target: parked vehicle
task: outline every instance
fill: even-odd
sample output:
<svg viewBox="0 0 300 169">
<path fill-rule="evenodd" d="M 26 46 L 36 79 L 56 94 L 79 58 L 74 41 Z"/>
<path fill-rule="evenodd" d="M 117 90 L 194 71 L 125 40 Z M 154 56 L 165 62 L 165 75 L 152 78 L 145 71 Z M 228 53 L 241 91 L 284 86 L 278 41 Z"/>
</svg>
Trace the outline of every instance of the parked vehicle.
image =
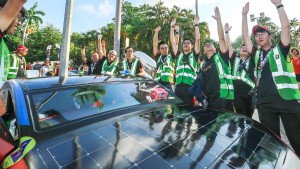
<svg viewBox="0 0 300 169">
<path fill-rule="evenodd" d="M 16 168 L 27 167 L 31 169 L 81 168 L 88 169 L 100 168 L 107 169 L 117 168 L 146 169 L 156 169 L 225 168 L 297 168 L 300 164 L 300 160 L 289 147 L 270 131 L 259 123 L 246 117 L 229 112 L 206 109 L 185 105 L 171 92 L 152 80 L 142 77 L 133 77 L 123 76 L 117 77 L 101 76 L 97 77 L 91 76 L 71 76 L 63 83 L 59 83 L 59 77 L 41 78 L 26 80 L 10 80 L 3 85 L 0 95 L 0 156 L 1 163 L 7 159 L 11 159 L 10 164 L 17 164 L 10 166 Z"/>
</svg>

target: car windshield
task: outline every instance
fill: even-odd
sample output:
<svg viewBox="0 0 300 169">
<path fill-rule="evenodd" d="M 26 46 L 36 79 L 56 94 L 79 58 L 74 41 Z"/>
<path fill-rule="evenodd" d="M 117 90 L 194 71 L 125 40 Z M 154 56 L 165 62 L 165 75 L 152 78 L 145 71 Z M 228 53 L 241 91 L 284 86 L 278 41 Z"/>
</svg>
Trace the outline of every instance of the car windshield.
<svg viewBox="0 0 300 169">
<path fill-rule="evenodd" d="M 65 89 L 37 92 L 31 94 L 34 107 L 32 107 L 36 113 L 38 122 L 40 128 L 45 128 L 69 122 L 75 120 L 117 109 L 146 103 L 157 102 L 167 100 L 175 100 L 176 98 L 174 94 L 163 88 L 154 82 L 138 82 L 136 83 L 122 83 L 94 85 L 85 86 L 81 86 Z"/>
</svg>

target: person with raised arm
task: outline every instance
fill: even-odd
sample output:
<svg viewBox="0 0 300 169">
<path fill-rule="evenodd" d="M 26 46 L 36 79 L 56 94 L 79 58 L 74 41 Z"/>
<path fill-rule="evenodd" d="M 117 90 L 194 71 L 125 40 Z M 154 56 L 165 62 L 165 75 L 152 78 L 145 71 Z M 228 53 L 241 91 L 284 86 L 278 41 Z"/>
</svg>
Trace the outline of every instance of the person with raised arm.
<svg viewBox="0 0 300 169">
<path fill-rule="evenodd" d="M 174 72 L 175 63 L 173 57 L 169 52 L 169 48 L 166 42 L 164 41 L 162 41 L 158 42 L 158 33 L 160 32 L 161 28 L 159 25 L 157 28 L 156 26 L 155 32 L 153 38 L 153 53 L 156 59 L 157 67 L 156 66 L 156 71 L 154 76 L 154 80 L 161 84 L 171 91 L 173 91 L 172 86 L 174 83 L 174 76 L 175 70 Z"/>
<path fill-rule="evenodd" d="M 203 90 L 205 95 L 207 96 L 208 108 L 214 109 L 223 110 L 233 111 L 233 106 L 232 101 L 234 98 L 234 93 L 232 81 L 232 77 L 230 73 L 229 62 L 229 54 L 224 35 L 224 31 L 221 19 L 221 15 L 218 6 L 214 8 L 215 15 L 211 17 L 213 17 L 217 22 L 217 28 L 219 40 L 220 51 L 218 53 L 215 46 L 210 42 L 206 42 L 203 47 L 203 51 L 207 58 L 204 61 L 203 66 L 201 70 L 203 79 Z"/>
<path fill-rule="evenodd" d="M 300 146 L 299 142 L 300 138 L 300 107 L 297 101 L 300 99 L 300 94 L 292 63 L 288 56 L 290 45 L 290 24 L 288 18 L 281 0 L 271 0 L 278 13 L 281 25 L 280 42 L 274 46 L 272 43 L 272 34 L 268 26 L 256 25 L 252 28 L 252 33 L 254 36 L 256 42 L 261 48 L 254 47 L 248 34 L 248 28 L 247 15 L 249 11 L 249 2 L 243 7 L 242 14 L 242 36 L 248 51 L 253 58 L 254 56 L 255 66 L 255 74 L 257 78 L 257 108 L 260 122 L 269 128 L 280 137 L 280 117 L 281 119 L 287 136 L 292 147 L 298 156 L 300 156 Z"/>
<path fill-rule="evenodd" d="M 176 26 L 176 18 L 175 18 L 171 21 L 170 38 L 171 43 L 172 47 L 173 57 L 177 58 L 176 65 L 176 83 L 175 92 L 176 96 L 183 100 L 184 103 L 188 104 L 192 104 L 193 96 L 190 95 L 188 91 L 191 86 L 195 80 L 197 76 L 196 72 L 197 70 L 197 62 L 200 52 L 200 40 L 199 23 L 200 19 L 198 15 L 194 19 L 193 24 L 195 31 L 195 46 L 193 43 L 192 39 L 188 38 L 184 38 L 182 44 L 182 50 L 184 51 L 179 51 L 178 48 L 178 44 L 176 43 L 176 39 L 174 35 L 174 30 Z"/>
<path fill-rule="evenodd" d="M 252 96 L 253 96 L 255 92 L 254 71 L 254 62 L 253 57 L 250 57 L 245 45 L 246 44 L 242 44 L 239 49 L 238 53 L 234 52 L 231 43 L 229 33 L 231 29 L 231 27 L 227 22 L 224 26 L 226 43 L 228 47 L 231 65 L 232 65 L 232 71 L 234 91 L 234 105 L 235 109 L 238 114 L 242 114 L 251 118 L 253 114 L 254 110 L 254 106 L 252 104 Z"/>
</svg>

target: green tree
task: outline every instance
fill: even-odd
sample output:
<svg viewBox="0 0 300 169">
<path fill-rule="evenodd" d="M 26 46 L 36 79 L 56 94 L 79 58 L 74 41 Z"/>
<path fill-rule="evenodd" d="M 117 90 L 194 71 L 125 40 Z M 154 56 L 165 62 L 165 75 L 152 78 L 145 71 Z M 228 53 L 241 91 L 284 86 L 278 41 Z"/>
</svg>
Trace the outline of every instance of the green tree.
<svg viewBox="0 0 300 169">
<path fill-rule="evenodd" d="M 23 26 L 23 31 L 22 42 L 23 46 L 25 43 L 26 37 L 27 39 L 27 34 L 29 34 L 33 32 L 31 31 L 36 31 L 43 22 L 42 18 L 39 16 L 43 16 L 46 14 L 43 11 L 37 10 L 38 5 L 37 2 L 26 12 L 26 15 L 24 19 Z"/>
<path fill-rule="evenodd" d="M 299 27 L 300 23 L 298 19 L 296 18 L 292 18 L 294 19 L 290 20 L 291 30 L 291 46 L 295 47 L 299 47 L 299 41 L 300 33 L 300 29 Z"/>
<path fill-rule="evenodd" d="M 27 56 L 26 55 L 26 60 L 32 62 L 38 60 L 45 60 L 46 58 L 46 47 L 49 45 L 55 46 L 56 43 L 61 45 L 62 39 L 62 34 L 59 29 L 56 28 L 52 25 L 48 25 L 43 28 L 40 29 L 36 32 L 29 35 L 28 37 L 26 46 L 29 48 L 29 52 Z M 50 54 L 50 59 L 53 60 L 57 60 L 57 56 L 56 51 L 53 47 Z"/>
</svg>

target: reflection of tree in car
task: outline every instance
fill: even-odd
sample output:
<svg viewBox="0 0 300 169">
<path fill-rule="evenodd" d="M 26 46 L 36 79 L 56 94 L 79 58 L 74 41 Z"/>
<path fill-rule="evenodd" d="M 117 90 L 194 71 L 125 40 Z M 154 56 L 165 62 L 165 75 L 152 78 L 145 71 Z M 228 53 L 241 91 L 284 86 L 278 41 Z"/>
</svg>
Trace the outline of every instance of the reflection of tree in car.
<svg viewBox="0 0 300 169">
<path fill-rule="evenodd" d="M 77 91 L 71 95 L 74 96 L 82 105 L 86 105 L 86 100 L 88 103 L 92 101 L 93 102 L 92 106 L 99 108 L 103 108 L 104 105 L 102 99 L 101 101 L 101 96 L 106 96 L 106 91 L 103 87 L 95 86 L 87 86 L 89 87 L 84 87 L 77 89 Z"/>
</svg>

